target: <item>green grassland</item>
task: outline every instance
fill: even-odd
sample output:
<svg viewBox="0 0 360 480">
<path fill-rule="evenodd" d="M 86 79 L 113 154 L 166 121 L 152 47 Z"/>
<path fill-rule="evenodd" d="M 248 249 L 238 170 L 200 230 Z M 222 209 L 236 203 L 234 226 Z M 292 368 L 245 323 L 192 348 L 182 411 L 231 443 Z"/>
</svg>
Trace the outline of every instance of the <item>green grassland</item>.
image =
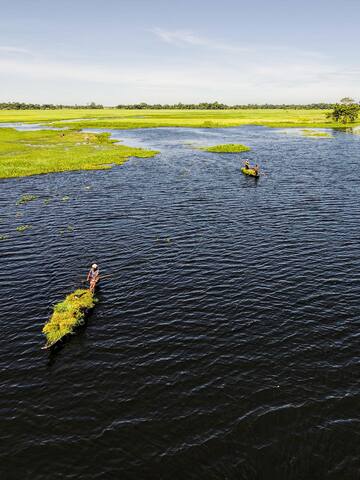
<svg viewBox="0 0 360 480">
<path fill-rule="evenodd" d="M 288 109 L 252 109 L 230 110 L 132 110 L 109 108 L 105 109 L 88 109 L 78 110 L 70 109 L 48 110 L 0 110 L 0 122 L 12 122 L 45 123 L 49 125 L 60 127 L 85 128 L 120 128 L 124 129 L 135 128 L 164 127 L 200 127 L 204 128 L 227 127 L 245 125 L 259 125 L 271 127 L 338 128 L 344 127 L 326 118 L 327 110 L 316 109 L 312 110 Z M 360 121 L 349 126 L 360 125 Z"/>
<path fill-rule="evenodd" d="M 115 165 L 123 164 L 130 156 L 143 157 L 153 157 L 157 152 L 115 144 L 107 134 L 83 133 L 77 131 L 83 128 L 126 129 L 134 128 L 175 127 L 209 128 L 251 125 L 285 128 L 291 127 L 306 128 L 344 128 L 344 126 L 333 122 L 326 117 L 328 111 L 317 109 L 312 110 L 286 109 L 196 110 L 131 110 L 109 108 L 105 109 L 20 110 L 0 110 L 0 123 L 22 122 L 27 123 L 40 123 L 46 126 L 65 127 L 64 131 L 54 131 L 50 130 L 19 132 L 9 128 L 0 128 L 0 178 L 8 178 L 31 175 L 76 170 L 108 169 Z M 313 137 L 330 136 L 324 132 L 304 134 Z M 348 126 L 348 127 L 360 126 L 360 120 Z M 239 150 L 221 150 L 221 152 Z"/>
<path fill-rule="evenodd" d="M 311 130 L 309 130 L 306 129 L 301 131 L 302 136 L 313 138 L 333 138 L 332 134 L 328 132 L 324 132 Z"/>
<path fill-rule="evenodd" d="M 108 169 L 115 165 L 119 165 L 127 161 L 129 157 L 133 156 L 145 158 L 154 156 L 158 152 L 119 145 L 109 138 L 109 134 L 105 133 L 100 134 L 82 133 L 73 130 L 59 131 L 46 130 L 40 131 L 18 131 L 8 128 L 0 128 L 0 178 L 11 178 L 31 175 L 78 170 Z"/>
<path fill-rule="evenodd" d="M 216 153 L 238 153 L 251 150 L 251 148 L 241 144 L 219 144 L 221 145 L 217 145 L 208 147 L 200 147 L 200 150 Z"/>
</svg>

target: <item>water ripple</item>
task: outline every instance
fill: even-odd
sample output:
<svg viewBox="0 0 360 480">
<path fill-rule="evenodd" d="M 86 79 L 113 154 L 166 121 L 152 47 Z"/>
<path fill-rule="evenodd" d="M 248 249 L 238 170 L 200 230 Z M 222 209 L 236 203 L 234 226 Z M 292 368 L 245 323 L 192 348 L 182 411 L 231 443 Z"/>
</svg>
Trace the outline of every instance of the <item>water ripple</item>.
<svg viewBox="0 0 360 480">
<path fill-rule="evenodd" d="M 134 159 L 110 171 L 68 173 L 2 181 L 0 196 L 0 234 L 10 237 L 0 242 L 2 262 L 0 284 L 2 295 L 1 336 L 0 436 L 6 446 L 0 454 L 3 478 L 73 478 L 250 479 L 357 478 L 360 470 L 358 420 L 360 252 L 358 225 L 360 214 L 358 167 L 360 137 L 335 131 L 332 141 L 308 140 L 293 129 L 291 135 L 261 126 L 210 130 L 173 129 L 114 131 L 112 135 L 130 145 L 159 149 L 162 153 L 153 159 Z M 110 277 L 102 282 L 98 305 L 85 326 L 58 351 L 49 355 L 39 349 L 44 340 L 40 330 L 51 312 L 51 306 L 81 284 L 89 264 L 96 260 Z M 217 155 L 192 149 L 188 144 L 243 143 L 253 147 L 246 157 L 263 165 L 263 176 L 256 182 L 239 174 L 242 155 Z M 39 199 L 21 207 L 15 204 L 24 193 L 38 195 Z M 26 224 L 32 227 L 20 234 L 15 227 Z"/>
</svg>

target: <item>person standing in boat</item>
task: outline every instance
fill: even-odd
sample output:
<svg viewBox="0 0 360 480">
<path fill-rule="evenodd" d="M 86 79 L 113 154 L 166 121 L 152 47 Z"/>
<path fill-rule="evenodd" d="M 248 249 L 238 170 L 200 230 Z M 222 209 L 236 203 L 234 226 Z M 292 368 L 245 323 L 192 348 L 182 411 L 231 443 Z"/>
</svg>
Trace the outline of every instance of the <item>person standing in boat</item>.
<svg viewBox="0 0 360 480">
<path fill-rule="evenodd" d="M 259 175 L 260 171 L 258 164 L 255 164 L 255 166 L 253 168 L 257 176 Z"/>
<path fill-rule="evenodd" d="M 245 161 L 244 168 L 247 170 L 250 168 L 249 161 Z"/>
<path fill-rule="evenodd" d="M 92 294 L 95 290 L 96 286 L 100 279 L 99 269 L 97 264 L 93 263 L 91 267 L 87 276 L 87 280 L 89 283 L 90 287 L 90 291 Z"/>
</svg>

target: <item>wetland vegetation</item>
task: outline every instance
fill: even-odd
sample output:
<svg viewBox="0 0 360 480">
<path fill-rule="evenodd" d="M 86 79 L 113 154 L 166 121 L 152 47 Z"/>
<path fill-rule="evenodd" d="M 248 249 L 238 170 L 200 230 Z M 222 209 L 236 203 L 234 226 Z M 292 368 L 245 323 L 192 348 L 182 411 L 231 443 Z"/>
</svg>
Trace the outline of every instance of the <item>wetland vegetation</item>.
<svg viewBox="0 0 360 480">
<path fill-rule="evenodd" d="M 240 144 L 219 144 L 221 145 L 217 145 L 208 147 L 200 147 L 200 150 L 216 153 L 238 153 L 246 151 L 250 151 L 251 149 L 250 147 Z"/>
<path fill-rule="evenodd" d="M 163 109 L 136 109 L 95 108 L 74 109 L 0 110 L 0 123 L 10 123 L 0 130 L 0 178 L 9 178 L 40 174 L 78 170 L 109 169 L 113 166 L 123 164 L 130 157 L 138 157 L 147 158 L 155 155 L 159 152 L 121 145 L 110 138 L 110 133 L 86 133 L 79 130 L 88 128 L 101 129 L 125 129 L 167 127 L 219 128 L 252 125 L 272 127 L 291 127 L 304 128 L 302 134 L 309 137 L 318 137 L 331 138 L 331 133 L 309 130 L 313 128 L 344 128 L 344 125 L 337 122 L 329 109 L 323 108 L 312 109 L 306 108 L 253 108 L 197 110 Z M 233 144 L 204 147 L 208 152 L 237 152 L 246 151 L 249 147 Z M 62 130 L 15 131 L 12 127 L 15 122 L 30 124 L 40 124 L 46 127 L 61 128 Z M 346 127 L 360 127 L 360 120 L 353 118 L 353 122 Z"/>
<path fill-rule="evenodd" d="M 22 205 L 28 203 L 37 199 L 38 197 L 39 196 L 29 194 L 25 194 L 27 195 L 23 195 L 17 202 L 16 205 Z"/>
<path fill-rule="evenodd" d="M 134 148 L 121 145 L 110 139 L 110 134 L 106 133 L 99 134 L 91 133 L 83 133 L 73 130 L 63 130 L 17 131 L 11 128 L 0 128 L 0 178 L 9 178 L 40 174 L 78 170 L 108 169 L 115 165 L 123 164 L 129 157 L 133 156 L 145 158 L 154 156 L 157 152 L 138 148 Z M 29 196 L 20 200 L 21 204 L 31 200 Z"/>
<path fill-rule="evenodd" d="M 22 226 L 18 226 L 16 229 L 17 231 L 21 233 L 26 231 L 27 230 L 31 228 L 31 225 L 20 225 Z"/>
<path fill-rule="evenodd" d="M 272 127 L 337 128 L 344 127 L 329 116 L 331 109 L 286 109 L 272 108 L 260 109 L 198 110 L 154 110 L 138 109 L 134 110 L 124 109 L 106 108 L 102 109 L 92 109 L 26 110 L 0 110 L 0 122 L 14 122 L 41 123 L 62 128 L 70 126 L 77 129 L 86 128 L 117 128 L 121 129 L 165 127 L 197 127 L 201 128 L 230 127 L 245 125 L 255 125 Z M 351 126 L 360 125 L 360 121 L 356 120 Z"/>
<path fill-rule="evenodd" d="M 301 131 L 302 136 L 313 138 L 333 138 L 333 136 L 331 133 L 327 132 L 310 130 L 305 129 Z"/>
</svg>

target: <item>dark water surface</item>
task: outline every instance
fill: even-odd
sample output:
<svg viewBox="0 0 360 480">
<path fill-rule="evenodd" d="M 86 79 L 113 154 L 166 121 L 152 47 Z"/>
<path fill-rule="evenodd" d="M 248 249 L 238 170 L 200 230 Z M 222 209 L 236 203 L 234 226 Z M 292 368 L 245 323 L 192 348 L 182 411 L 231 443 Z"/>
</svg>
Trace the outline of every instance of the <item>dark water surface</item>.
<svg viewBox="0 0 360 480">
<path fill-rule="evenodd" d="M 10 238 L 0 241 L 1 265 L 1 312 L 0 463 L 1 479 L 279 479 L 360 479 L 359 363 L 360 291 L 360 136 L 334 132 L 334 139 L 306 138 L 293 130 L 287 133 L 258 126 L 215 130 L 155 129 L 113 132 L 124 144 L 160 149 L 162 154 L 152 159 L 135 159 L 110 171 L 76 172 L 0 181 L 0 234 Z M 85 327 L 52 356 L 39 349 L 45 341 L 40 330 L 51 313 L 51 306 L 81 284 L 89 264 L 97 260 L 104 274 L 114 274 L 101 285 L 100 301 Z M 252 152 L 238 155 L 212 154 L 192 149 L 189 142 L 203 145 L 230 142 L 244 143 L 254 148 Z M 260 161 L 264 175 L 257 181 L 240 175 L 240 158 Z M 38 194 L 40 199 L 21 206 L 14 205 L 22 194 Z M 33 227 L 21 234 L 15 227 L 27 223 Z"/>
</svg>

